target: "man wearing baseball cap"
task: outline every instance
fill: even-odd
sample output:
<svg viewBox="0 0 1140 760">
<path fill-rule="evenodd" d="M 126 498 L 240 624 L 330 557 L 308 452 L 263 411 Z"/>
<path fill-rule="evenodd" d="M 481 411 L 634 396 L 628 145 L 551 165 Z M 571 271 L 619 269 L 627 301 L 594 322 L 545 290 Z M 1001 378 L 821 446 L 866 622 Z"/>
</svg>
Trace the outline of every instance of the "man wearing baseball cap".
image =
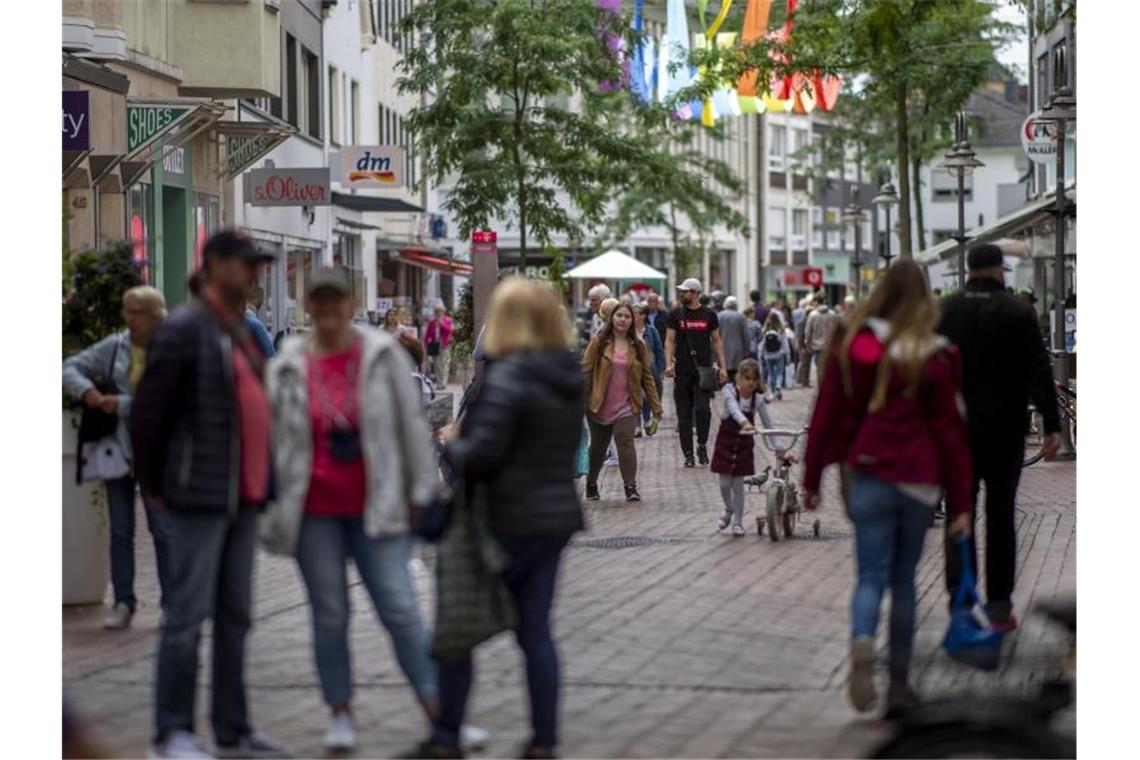
<svg viewBox="0 0 1140 760">
<path fill-rule="evenodd" d="M 1050 357 L 1042 341 L 1034 310 L 1030 305 L 1005 290 L 1003 252 L 994 244 L 976 246 L 968 255 L 968 280 L 965 289 L 943 300 L 940 332 L 956 344 L 961 354 L 963 368 L 962 391 L 966 404 L 973 463 L 975 503 L 981 482 L 986 485 L 986 569 L 987 613 L 996 626 L 1010 632 L 1017 626 L 1011 602 L 1015 576 L 1016 543 L 1014 506 L 1023 459 L 1030 400 L 1043 418 L 1046 437 L 1043 447 L 1046 460 L 1053 459 L 1060 446 L 1060 421 L 1055 395 Z M 947 587 L 952 598 L 962 574 L 960 551 L 948 542 L 945 550 Z M 971 556 L 976 556 L 971 534 Z"/>
<path fill-rule="evenodd" d="M 212 618 L 213 670 L 211 721 L 219 757 L 281 757 L 283 751 L 251 728 L 247 710 L 244 674 L 245 641 L 249 630 L 257 514 L 270 497 L 270 409 L 262 379 L 266 359 L 244 320 L 245 306 L 263 264 L 273 258 L 258 251 L 246 235 L 223 230 L 205 244 L 203 266 L 191 279 L 192 300 L 174 311 L 155 333 L 148 347 L 146 370 L 135 394 L 130 421 L 136 471 L 145 501 L 163 509 L 170 529 L 169 580 L 156 668 L 154 757 L 205 757 L 193 734 L 200 632 L 205 619 Z"/>
<path fill-rule="evenodd" d="M 726 383 L 728 375 L 716 311 L 700 304 L 701 282 L 694 278 L 687 278 L 677 288 L 682 304 L 668 316 L 665 351 L 666 357 L 666 376 L 674 379 L 674 398 L 678 419 L 678 428 L 685 468 L 695 467 L 693 447 L 693 428 L 695 419 L 697 438 L 697 458 L 702 466 L 709 464 L 707 445 L 711 420 L 711 391 L 700 390 L 698 367 L 713 367 L 714 350 L 721 384 Z"/>
</svg>

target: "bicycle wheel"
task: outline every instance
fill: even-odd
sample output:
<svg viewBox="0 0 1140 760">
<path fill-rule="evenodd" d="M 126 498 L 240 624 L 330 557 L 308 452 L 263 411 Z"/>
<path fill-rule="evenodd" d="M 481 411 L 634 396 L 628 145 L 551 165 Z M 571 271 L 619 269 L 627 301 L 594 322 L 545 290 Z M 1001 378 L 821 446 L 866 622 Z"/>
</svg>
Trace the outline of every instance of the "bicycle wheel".
<svg viewBox="0 0 1140 760">
<path fill-rule="evenodd" d="M 1031 418 L 1030 429 L 1026 435 L 1025 444 L 1025 451 L 1023 459 L 1023 467 L 1031 466 L 1043 458 L 1042 448 L 1044 440 L 1043 429 L 1043 424 L 1035 411 Z"/>
<path fill-rule="evenodd" d="M 781 510 L 783 498 L 783 488 L 773 488 L 768 491 L 766 509 L 766 526 L 771 541 L 775 542 L 779 540 Z"/>
</svg>

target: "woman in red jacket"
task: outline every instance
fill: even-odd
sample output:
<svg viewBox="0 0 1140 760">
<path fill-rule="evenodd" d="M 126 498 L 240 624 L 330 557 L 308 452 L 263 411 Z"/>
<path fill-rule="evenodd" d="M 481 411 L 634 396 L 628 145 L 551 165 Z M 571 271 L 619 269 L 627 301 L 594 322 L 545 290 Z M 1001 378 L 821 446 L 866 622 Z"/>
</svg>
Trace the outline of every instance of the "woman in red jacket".
<svg viewBox="0 0 1140 760">
<path fill-rule="evenodd" d="M 958 351 L 934 331 L 939 315 L 920 266 L 905 259 L 893 265 L 866 300 L 855 309 L 830 349 L 809 430 L 804 473 L 805 502 L 809 509 L 818 507 L 821 475 L 827 465 L 840 462 L 847 511 L 855 526 L 858 579 L 852 602 L 852 665 L 848 696 L 857 711 L 870 710 L 876 699 L 873 677 L 874 639 L 884 590 L 891 590 L 888 716 L 896 715 L 916 700 L 907 683 L 915 623 L 915 571 L 934 509 L 945 491 L 953 532 L 969 532 L 972 477 L 963 406 L 959 393 L 961 368 Z"/>
</svg>

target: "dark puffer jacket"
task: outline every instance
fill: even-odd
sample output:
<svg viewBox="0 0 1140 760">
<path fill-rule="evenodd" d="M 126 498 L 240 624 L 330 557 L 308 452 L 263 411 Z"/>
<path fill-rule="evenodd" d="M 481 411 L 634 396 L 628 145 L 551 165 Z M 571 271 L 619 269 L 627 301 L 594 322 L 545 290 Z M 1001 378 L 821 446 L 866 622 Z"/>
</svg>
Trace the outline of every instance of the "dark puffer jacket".
<svg viewBox="0 0 1140 760">
<path fill-rule="evenodd" d="M 584 519 L 574 484 L 577 448 L 580 440 L 584 414 L 581 374 L 575 356 L 569 351 L 519 352 L 487 363 L 482 383 L 468 406 L 460 428 L 460 437 L 447 446 L 446 454 L 455 473 L 471 485 L 482 482 L 488 485 L 490 529 L 498 536 L 567 536 L 584 528 Z"/>
<path fill-rule="evenodd" d="M 153 335 L 147 350 L 147 367 L 134 397 L 129 424 L 135 455 L 135 467 L 143 495 L 161 499 L 165 508 L 183 512 L 234 513 L 238 507 L 238 477 L 240 450 L 232 357 L 232 340 L 205 306 L 194 301 L 175 310 Z"/>
</svg>

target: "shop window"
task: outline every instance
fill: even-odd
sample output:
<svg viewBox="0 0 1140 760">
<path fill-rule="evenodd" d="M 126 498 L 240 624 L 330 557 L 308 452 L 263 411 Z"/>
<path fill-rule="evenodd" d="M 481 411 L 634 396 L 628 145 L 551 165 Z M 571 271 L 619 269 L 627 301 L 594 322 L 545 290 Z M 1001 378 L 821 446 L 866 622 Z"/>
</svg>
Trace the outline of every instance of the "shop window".
<svg viewBox="0 0 1140 760">
<path fill-rule="evenodd" d="M 195 225 L 194 231 L 195 237 L 194 252 L 196 269 L 202 265 L 202 252 L 209 237 L 220 229 L 220 202 L 218 196 L 201 193 L 195 193 L 194 215 Z"/>
<path fill-rule="evenodd" d="M 287 256 L 286 285 L 287 300 L 286 305 L 286 323 L 295 326 L 308 326 L 310 320 L 303 310 L 303 296 L 312 277 L 316 253 L 308 249 L 292 249 Z"/>
<path fill-rule="evenodd" d="M 131 186 L 127 192 L 127 229 L 134 261 L 139 265 L 144 282 L 150 285 L 155 285 L 154 252 L 150 237 L 152 226 L 153 202 L 153 186 L 148 183 L 140 182 Z"/>
</svg>

